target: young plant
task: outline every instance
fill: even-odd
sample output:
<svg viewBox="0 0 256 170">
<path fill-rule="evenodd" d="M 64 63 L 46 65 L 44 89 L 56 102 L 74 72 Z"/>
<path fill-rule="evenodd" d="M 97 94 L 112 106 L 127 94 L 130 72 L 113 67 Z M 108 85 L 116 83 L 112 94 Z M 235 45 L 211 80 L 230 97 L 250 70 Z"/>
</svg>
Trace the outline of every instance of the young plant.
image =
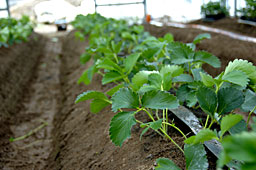
<svg viewBox="0 0 256 170">
<path fill-rule="evenodd" d="M 34 25 L 30 22 L 29 17 L 25 16 L 24 16 L 19 20 L 18 20 L 11 18 L 4 18 L 0 19 L 0 47 L 2 46 L 9 47 L 7 46 L 12 45 L 15 43 L 19 43 L 23 41 L 27 41 L 28 38 L 31 33 L 32 33 Z"/>
<path fill-rule="evenodd" d="M 230 141 L 230 138 L 236 138 L 238 142 L 238 140 L 237 135 L 233 135 L 236 137 L 228 137 L 223 140 L 224 139 L 222 139 L 225 133 L 231 129 L 242 120 L 242 116 L 240 115 L 226 115 L 222 120 L 220 128 L 222 130 L 218 133 L 209 129 L 202 129 L 197 135 L 187 138 L 184 142 L 186 143 L 184 148 L 186 163 L 186 170 L 192 170 L 196 169 L 200 170 L 204 170 L 208 168 L 208 161 L 206 157 L 206 152 L 204 147 L 203 144 L 205 141 L 213 140 L 214 139 L 219 141 L 222 142 L 223 146 L 224 146 L 224 150 L 219 161 L 219 167 L 221 167 L 225 164 L 229 163 L 232 157 L 233 158 L 234 158 L 233 154 L 229 158 L 230 150 L 236 152 L 238 146 L 233 148 L 231 146 L 227 141 Z M 166 158 L 160 158 L 156 161 L 158 165 L 155 170 L 180 170 L 180 168 L 172 161 Z M 241 151 L 246 152 L 247 152 L 246 149 L 242 149 L 237 152 Z M 248 142 L 247 144 L 253 140 L 249 141 L 247 140 L 249 139 L 244 139 Z M 247 132 L 242 132 L 242 134 L 245 133 Z M 241 161 L 241 156 L 240 159 Z"/>
<path fill-rule="evenodd" d="M 206 156 L 206 152 L 203 145 L 201 144 L 193 145 L 187 144 L 186 143 L 184 147 L 184 151 L 186 162 L 186 170 L 204 170 L 208 169 L 209 164 Z M 157 165 L 156 170 L 181 170 L 173 161 L 167 158 L 158 158 L 156 161 Z"/>
</svg>

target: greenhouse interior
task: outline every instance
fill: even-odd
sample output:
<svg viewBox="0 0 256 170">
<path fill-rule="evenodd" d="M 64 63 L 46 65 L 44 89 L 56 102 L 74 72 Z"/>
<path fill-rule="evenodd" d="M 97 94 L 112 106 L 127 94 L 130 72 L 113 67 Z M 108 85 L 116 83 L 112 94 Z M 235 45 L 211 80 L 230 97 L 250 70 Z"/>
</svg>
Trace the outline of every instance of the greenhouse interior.
<svg viewBox="0 0 256 170">
<path fill-rule="evenodd" d="M 104 0 L 0 0 L 0 169 L 7 170 L 256 170 L 256 0 Z"/>
</svg>

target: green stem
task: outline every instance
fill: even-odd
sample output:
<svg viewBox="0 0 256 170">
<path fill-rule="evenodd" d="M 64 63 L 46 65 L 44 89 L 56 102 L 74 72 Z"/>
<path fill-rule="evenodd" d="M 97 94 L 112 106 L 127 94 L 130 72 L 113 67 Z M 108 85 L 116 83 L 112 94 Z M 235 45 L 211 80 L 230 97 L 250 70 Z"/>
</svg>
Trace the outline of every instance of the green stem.
<svg viewBox="0 0 256 170">
<path fill-rule="evenodd" d="M 196 109 L 200 108 L 200 105 L 196 106 L 194 106 L 194 109 Z"/>
<path fill-rule="evenodd" d="M 211 122 L 208 128 L 209 130 L 214 123 L 215 123 L 215 119 L 212 119 L 211 117 Z"/>
<path fill-rule="evenodd" d="M 166 122 L 165 115 L 165 110 L 163 108 L 162 112 L 162 116 L 163 122 Z M 167 125 L 163 124 L 163 129 L 166 133 L 166 126 Z"/>
<path fill-rule="evenodd" d="M 143 108 L 137 108 L 137 110 L 138 111 L 134 112 L 134 115 L 139 112 L 145 109 Z"/>
<path fill-rule="evenodd" d="M 142 122 L 136 119 L 136 122 L 140 124 L 143 124 L 148 127 L 150 125 L 145 124 Z M 163 134 L 162 134 L 157 130 L 152 129 L 154 130 L 154 131 L 158 133 L 158 134 L 164 138 Z"/>
<path fill-rule="evenodd" d="M 221 82 L 220 85 L 217 85 L 215 93 L 217 94 L 217 93 L 224 82 Z"/>
<path fill-rule="evenodd" d="M 160 119 L 158 113 L 158 109 L 156 109 L 156 116 L 158 120 Z"/>
<path fill-rule="evenodd" d="M 184 155 L 184 152 L 182 148 L 168 135 L 163 129 L 160 129 L 160 132 L 161 130 L 163 134 L 173 143 L 176 147 L 180 149 L 180 150 Z"/>
<path fill-rule="evenodd" d="M 166 120 L 166 123 L 168 123 L 168 109 L 165 109 L 165 113 L 166 117 L 165 116 Z M 166 133 L 168 133 L 168 128 L 167 125 L 165 131 L 166 129 Z"/>
<path fill-rule="evenodd" d="M 168 122 L 163 122 L 163 123 L 172 127 L 179 131 L 185 139 L 187 139 L 186 135 L 177 127 L 173 124 L 167 123 Z"/>
<path fill-rule="evenodd" d="M 119 63 L 117 55 L 114 53 L 114 57 L 116 61 L 117 65 Z"/>
<path fill-rule="evenodd" d="M 206 122 L 204 128 L 204 130 L 207 126 L 208 122 L 210 116 L 208 114 L 207 116 Z"/>
<path fill-rule="evenodd" d="M 144 110 L 152 120 L 154 123 L 155 121 L 155 120 L 151 114 L 144 108 L 142 108 L 143 112 Z"/>
<path fill-rule="evenodd" d="M 247 121 L 247 126 L 246 124 L 247 128 L 249 126 L 249 122 L 252 114 L 256 109 L 256 105 L 251 112 L 249 114 Z"/>
<path fill-rule="evenodd" d="M 129 84 L 130 84 L 130 80 L 126 77 L 128 76 L 126 76 L 123 78 L 126 83 Z"/>
<path fill-rule="evenodd" d="M 191 68 L 191 64 L 192 63 L 188 62 L 189 70 L 189 74 L 192 74 Z"/>
<path fill-rule="evenodd" d="M 102 72 L 98 71 L 97 73 L 101 75 L 101 76 L 105 76 L 104 75 Z"/>
<path fill-rule="evenodd" d="M 26 134 L 22 136 L 15 138 L 10 138 L 10 141 L 13 142 L 17 141 L 22 140 L 32 135 L 41 129 L 48 125 L 48 123 L 47 122 L 43 122 L 43 124 L 42 124 L 36 128 L 30 131 Z"/>
</svg>

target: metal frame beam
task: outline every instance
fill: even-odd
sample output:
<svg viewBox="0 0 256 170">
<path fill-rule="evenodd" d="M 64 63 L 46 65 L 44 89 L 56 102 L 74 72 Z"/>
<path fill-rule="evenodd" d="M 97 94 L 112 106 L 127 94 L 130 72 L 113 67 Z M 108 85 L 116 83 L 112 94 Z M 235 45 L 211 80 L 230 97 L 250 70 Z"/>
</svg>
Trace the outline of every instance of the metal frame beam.
<svg viewBox="0 0 256 170">
<path fill-rule="evenodd" d="M 144 5 L 144 17 L 146 17 L 147 13 L 146 4 L 146 0 L 140 1 L 142 2 L 138 2 L 124 3 L 120 3 L 106 4 L 97 4 L 97 0 L 94 0 L 95 4 L 95 12 L 97 12 L 97 7 L 102 6 L 116 6 L 127 5 L 142 4 Z"/>
<path fill-rule="evenodd" d="M 10 13 L 9 4 L 9 0 L 6 0 L 6 6 L 8 7 L 4 8 L 0 8 L 0 11 L 7 11 L 8 13 L 9 18 L 10 17 Z"/>
</svg>

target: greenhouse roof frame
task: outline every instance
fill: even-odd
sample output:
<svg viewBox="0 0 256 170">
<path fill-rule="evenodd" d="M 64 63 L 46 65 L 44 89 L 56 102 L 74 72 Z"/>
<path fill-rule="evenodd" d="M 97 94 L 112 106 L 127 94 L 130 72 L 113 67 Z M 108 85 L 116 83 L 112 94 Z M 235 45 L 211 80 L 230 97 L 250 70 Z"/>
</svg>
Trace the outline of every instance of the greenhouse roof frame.
<svg viewBox="0 0 256 170">
<path fill-rule="evenodd" d="M 5 9 L 8 13 L 9 18 L 10 16 L 10 11 L 9 4 L 9 0 L 6 0 L 6 6 L 8 7 L 4 8 L 0 8 L 0 11 L 5 11 Z"/>
<path fill-rule="evenodd" d="M 128 3 L 129 2 L 125 3 L 119 3 L 105 4 L 97 4 L 97 0 L 94 0 L 95 4 L 95 11 L 97 14 L 97 7 L 102 6 L 115 6 L 128 5 L 143 4 L 144 6 L 144 16 L 146 19 L 147 11 L 146 4 L 146 0 L 136 2 L 132 2 Z"/>
</svg>

